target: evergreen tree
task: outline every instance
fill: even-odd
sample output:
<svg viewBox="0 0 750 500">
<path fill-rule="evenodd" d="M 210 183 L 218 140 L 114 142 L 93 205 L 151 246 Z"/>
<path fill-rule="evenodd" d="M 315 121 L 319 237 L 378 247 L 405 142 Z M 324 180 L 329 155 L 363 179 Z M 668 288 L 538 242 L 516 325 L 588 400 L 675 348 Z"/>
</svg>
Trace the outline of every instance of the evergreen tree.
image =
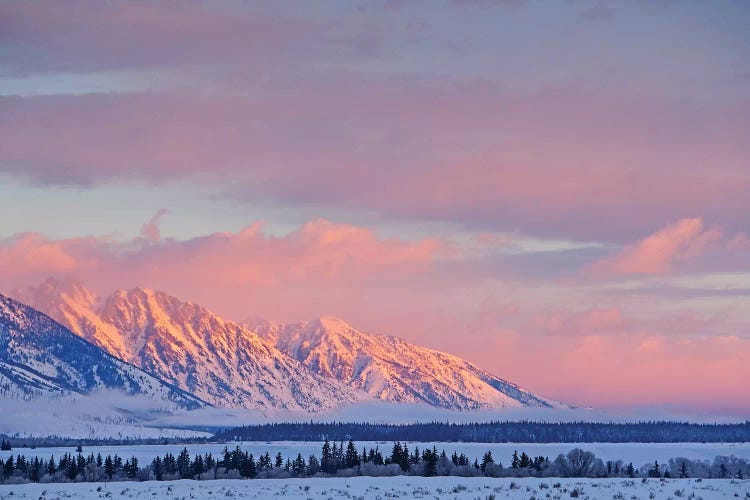
<svg viewBox="0 0 750 500">
<path fill-rule="evenodd" d="M 307 465 L 306 469 L 306 473 L 308 476 L 312 476 L 318 473 L 321 469 L 321 463 L 315 455 L 310 455 Z"/>
<path fill-rule="evenodd" d="M 661 476 L 661 472 L 660 467 L 658 463 L 658 461 L 655 461 L 654 467 L 648 470 L 648 474 L 647 472 L 648 477 L 653 478 L 660 478 Z"/>
<path fill-rule="evenodd" d="M 486 470 L 488 464 L 494 464 L 494 459 L 493 459 L 491 451 L 488 451 L 484 454 L 483 459 L 480 467 L 483 474 Z"/>
<path fill-rule="evenodd" d="M 78 470 L 76 461 L 71 459 L 72 460 L 69 460 L 67 465 L 66 472 L 65 470 L 66 475 L 70 480 L 75 482 L 77 476 L 79 472 Z"/>
<path fill-rule="evenodd" d="M 163 467 L 161 457 L 157 456 L 152 463 L 152 468 L 156 481 L 163 481 Z"/>
<path fill-rule="evenodd" d="M 628 464 L 627 470 L 627 474 L 630 478 L 634 478 L 635 476 L 635 470 L 633 466 L 632 462 Z"/>
<path fill-rule="evenodd" d="M 292 475 L 295 477 L 302 477 L 305 472 L 305 462 L 300 452 L 294 461 L 292 465 Z"/>
<path fill-rule="evenodd" d="M 437 475 L 437 471 L 438 455 L 436 450 L 431 451 L 426 449 L 424 456 L 424 476 L 431 477 Z"/>
<path fill-rule="evenodd" d="M 335 472 L 335 467 L 333 461 L 333 456 L 330 444 L 328 440 L 329 439 L 325 439 L 322 449 L 322 453 L 320 463 L 320 470 L 324 473 L 329 474 Z"/>
<path fill-rule="evenodd" d="M 514 469 L 518 469 L 520 465 L 520 462 L 517 451 L 514 451 L 514 453 L 512 457 L 511 466 Z"/>
<path fill-rule="evenodd" d="M 187 449 L 183 448 L 177 458 L 177 471 L 179 475 L 180 479 L 185 479 L 190 477 L 191 471 L 191 462 L 190 455 Z"/>
<path fill-rule="evenodd" d="M 252 453 L 243 457 L 239 462 L 239 469 L 241 477 L 248 478 L 252 478 L 256 477 L 257 473 L 257 466 Z"/>
<path fill-rule="evenodd" d="M 113 476 L 115 471 L 114 462 L 111 456 L 109 454 L 104 461 L 105 473 L 110 480 Z"/>
<path fill-rule="evenodd" d="M 14 471 L 15 466 L 13 456 L 11 454 L 5 462 L 3 469 L 3 474 L 6 479 L 12 476 Z"/>
<path fill-rule="evenodd" d="M 194 459 L 192 463 L 192 473 L 193 477 L 196 477 L 199 481 L 202 475 L 205 471 L 204 461 L 202 456 L 199 454 L 197 454 Z"/>
<path fill-rule="evenodd" d="M 47 468 L 47 474 L 54 478 L 55 475 L 57 471 L 57 469 L 55 465 L 55 461 L 54 456 L 52 456 L 49 462 Z"/>
<path fill-rule="evenodd" d="M 274 467 L 278 469 L 282 468 L 284 464 L 283 458 L 281 452 L 278 452 L 275 458 L 275 460 Z"/>
<path fill-rule="evenodd" d="M 360 466 L 360 458 L 357 452 L 352 440 L 350 440 L 348 444 L 346 449 L 344 461 L 346 468 L 354 468 Z"/>
</svg>

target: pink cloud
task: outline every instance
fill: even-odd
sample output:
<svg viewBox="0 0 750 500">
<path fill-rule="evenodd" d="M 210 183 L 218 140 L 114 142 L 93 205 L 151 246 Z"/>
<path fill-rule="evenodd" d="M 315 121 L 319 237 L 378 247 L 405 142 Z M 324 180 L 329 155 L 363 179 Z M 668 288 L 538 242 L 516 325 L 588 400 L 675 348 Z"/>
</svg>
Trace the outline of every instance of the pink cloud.
<svg viewBox="0 0 750 500">
<path fill-rule="evenodd" d="M 141 230 L 141 237 L 149 241 L 153 242 L 158 241 L 161 237 L 159 226 L 159 222 L 162 217 L 168 213 L 167 209 L 162 208 L 147 222 L 142 225 Z"/>
<path fill-rule="evenodd" d="M 6 291 L 40 281 L 46 275 L 66 276 L 95 284 L 98 290 L 111 291 L 112 287 L 143 286 L 160 289 L 201 302 L 239 318 L 262 311 L 274 317 L 301 319 L 332 311 L 337 303 L 345 311 L 353 297 L 365 295 L 372 289 L 404 286 L 408 280 L 430 271 L 436 258 L 451 251 L 442 240 L 428 238 L 416 241 L 379 237 L 369 229 L 322 220 L 313 220 L 284 236 L 268 236 L 257 223 L 235 233 L 217 233 L 184 241 L 160 239 L 158 225 L 161 210 L 145 227 L 143 236 L 127 242 L 114 241 L 106 237 L 78 238 L 51 240 L 37 234 L 22 234 L 0 242 L 0 257 L 6 264 L 0 271 L 0 278 Z"/>
<path fill-rule="evenodd" d="M 233 319 L 257 316 L 293 321 L 328 314 L 340 315 L 358 328 L 405 337 L 412 341 L 467 357 L 487 369 L 545 395 L 583 405 L 606 407 L 633 404 L 682 404 L 708 407 L 707 401 L 732 411 L 748 411 L 745 401 L 736 400 L 747 377 L 746 359 L 750 356 L 750 345 L 744 336 L 749 320 L 741 306 L 709 314 L 687 311 L 677 313 L 629 312 L 626 296 L 621 303 L 603 303 L 600 295 L 589 296 L 592 307 L 553 306 L 535 298 L 539 282 L 516 280 L 506 283 L 507 292 L 484 293 L 484 281 L 474 272 L 444 271 L 443 259 L 463 258 L 461 251 L 438 237 L 412 241 L 380 237 L 368 228 L 313 219 L 285 235 L 271 236 L 257 223 L 236 232 L 217 233 L 184 241 L 142 236 L 124 242 L 105 237 L 50 239 L 31 232 L 0 241 L 0 259 L 7 264 L 0 269 L 3 291 L 39 282 L 51 275 L 76 278 L 104 293 L 115 287 L 143 286 L 162 290 L 207 306 Z M 158 235 L 158 214 L 145 234 Z M 703 375 L 693 381 L 696 371 Z"/>
<path fill-rule="evenodd" d="M 745 361 L 750 354 L 750 340 L 739 335 L 707 333 L 723 330 L 722 320 L 715 320 L 699 335 L 675 332 L 663 333 L 659 330 L 659 322 L 624 316 L 617 308 L 566 313 L 537 311 L 531 321 L 521 320 L 516 326 L 496 325 L 489 327 L 482 335 L 481 348 L 473 352 L 462 346 L 476 333 L 463 335 L 454 347 L 455 352 L 472 358 L 482 366 L 498 373 L 510 373 L 526 387 L 579 405 L 601 408 L 626 408 L 636 406 L 688 407 L 700 411 L 722 410 L 741 415 L 750 410 L 749 402 L 736 396 L 746 392 L 746 380 L 749 372 Z M 539 323 L 539 317 L 549 318 L 548 323 Z M 735 331 L 744 331 L 745 327 L 736 327 Z"/>
<path fill-rule="evenodd" d="M 587 270 L 595 276 L 628 275 L 661 275 L 670 273 L 682 265 L 713 253 L 728 253 L 750 249 L 748 237 L 743 233 L 728 237 L 721 229 L 714 227 L 706 228 L 701 218 L 690 218 L 681 220 L 660 230 L 632 245 L 627 246 L 615 254 L 590 265 Z"/>
<path fill-rule="evenodd" d="M 0 170 L 40 183 L 89 186 L 122 181 L 161 184 L 190 178 L 239 199 L 270 201 L 277 204 L 324 206 L 334 210 L 372 211 L 394 217 L 457 221 L 468 226 L 546 235 L 617 240 L 640 234 L 652 223 L 665 224 L 695 212 L 735 228 L 741 225 L 741 214 L 750 210 L 750 178 L 744 164 L 747 154 L 742 122 L 747 106 L 713 109 L 570 91 L 511 96 L 496 86 L 448 84 L 434 89 L 409 80 L 386 82 L 311 77 L 295 92 L 264 92 L 263 98 L 193 93 L 136 93 L 33 97 L 0 97 L 4 111 L 0 118 Z M 657 139 L 643 131 L 642 122 L 657 123 L 662 136 Z M 705 170 L 706 160 L 722 167 Z"/>
<path fill-rule="evenodd" d="M 625 329 L 626 323 L 622 311 L 617 307 L 610 307 L 606 308 L 597 308 L 581 311 L 560 310 L 535 314 L 526 326 L 527 330 L 543 333 L 547 335 L 599 335 L 611 332 L 620 332 Z"/>
</svg>

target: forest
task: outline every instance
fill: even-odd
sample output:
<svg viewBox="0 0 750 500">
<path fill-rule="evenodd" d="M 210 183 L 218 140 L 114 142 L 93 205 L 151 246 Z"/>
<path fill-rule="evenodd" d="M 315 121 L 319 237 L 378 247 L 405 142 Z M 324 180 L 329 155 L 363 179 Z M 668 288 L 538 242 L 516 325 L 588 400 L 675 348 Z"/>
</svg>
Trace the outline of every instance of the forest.
<svg viewBox="0 0 750 500">
<path fill-rule="evenodd" d="M 484 423 L 458 423 L 438 422 L 403 424 L 385 424 L 333 422 L 327 423 L 305 422 L 273 423 L 232 428 L 216 433 L 215 438 L 220 440 L 265 441 L 319 441 L 326 438 L 331 440 L 386 441 L 458 442 L 503 443 L 509 442 L 528 443 L 661 443 L 700 442 L 727 443 L 750 442 L 750 422 L 727 424 L 712 423 L 708 424 L 663 421 L 624 423 L 570 422 L 559 423 L 524 421 L 496 421 Z"/>
<path fill-rule="evenodd" d="M 325 440 L 318 455 L 287 457 L 266 453 L 256 457 L 237 446 L 231 449 L 227 446 L 219 457 L 208 453 L 191 456 L 186 448 L 176 455 L 169 453 L 156 457 L 149 463 L 142 464 L 134 457 L 124 459 L 118 455 L 85 454 L 80 446 L 75 453 L 64 453 L 57 461 L 53 456 L 48 460 L 19 454 L 0 461 L 0 483 L 17 484 L 29 482 L 90 482 L 195 479 L 193 480 L 371 476 L 376 477 L 405 475 L 426 476 L 496 477 L 637 478 L 680 478 L 743 479 L 750 474 L 750 462 L 736 457 L 717 457 L 712 461 L 674 458 L 661 465 L 658 461 L 638 467 L 620 460 L 603 462 L 591 452 L 576 448 L 551 460 L 543 456 L 532 457 L 523 451 L 517 451 L 503 464 L 489 451 L 472 463 L 465 455 L 454 452 L 450 455 L 433 447 L 422 450 L 416 447 L 411 451 L 406 444 L 396 442 L 389 451 L 363 447 L 360 451 L 352 440 L 337 443 Z"/>
</svg>

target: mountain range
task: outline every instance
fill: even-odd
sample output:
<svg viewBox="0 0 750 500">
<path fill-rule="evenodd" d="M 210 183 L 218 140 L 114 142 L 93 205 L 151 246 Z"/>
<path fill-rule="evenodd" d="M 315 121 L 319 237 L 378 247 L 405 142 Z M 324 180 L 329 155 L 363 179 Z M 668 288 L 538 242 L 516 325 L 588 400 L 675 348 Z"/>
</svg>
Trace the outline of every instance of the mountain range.
<svg viewBox="0 0 750 500">
<path fill-rule="evenodd" d="M 283 324 L 261 320 L 239 323 L 222 318 L 204 307 L 149 289 L 118 290 L 100 298 L 78 283 L 49 279 L 40 285 L 13 291 L 15 297 L 59 322 L 58 329 L 80 336 L 84 352 L 106 352 L 114 360 L 134 369 L 138 368 L 164 383 L 213 406 L 257 409 L 263 411 L 291 411 L 318 412 L 370 400 L 380 400 L 398 403 L 421 403 L 452 410 L 470 410 L 484 408 L 561 407 L 565 405 L 533 394 L 458 357 L 412 344 L 396 337 L 360 332 L 339 318 L 323 317 L 307 322 Z M 38 336 L 27 340 L 33 344 Z"/>
<path fill-rule="evenodd" d="M 38 311 L 0 294 L 0 397 L 28 399 L 36 397 L 69 394 L 88 394 L 98 390 L 120 390 L 132 395 L 144 395 L 157 400 L 170 403 L 179 408 L 194 409 L 207 405 L 197 397 L 111 355 L 74 334 L 69 330 Z"/>
</svg>

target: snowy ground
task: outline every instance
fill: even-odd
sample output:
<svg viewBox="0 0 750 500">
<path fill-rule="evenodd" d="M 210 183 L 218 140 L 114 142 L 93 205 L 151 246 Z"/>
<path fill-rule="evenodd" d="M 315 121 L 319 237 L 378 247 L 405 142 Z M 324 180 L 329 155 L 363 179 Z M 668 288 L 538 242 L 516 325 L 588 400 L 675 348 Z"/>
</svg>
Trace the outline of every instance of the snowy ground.
<svg viewBox="0 0 750 500">
<path fill-rule="evenodd" d="M 408 447 L 412 452 L 415 446 L 422 450 L 435 446 L 439 452 L 444 449 L 449 455 L 454 451 L 466 454 L 472 461 L 476 458 L 480 460 L 485 452 L 490 450 L 496 460 L 507 466 L 514 451 L 525 452 L 532 456 L 542 455 L 554 459 L 559 453 L 566 453 L 576 447 L 590 451 L 603 460 L 622 460 L 626 464 L 631 462 L 638 467 L 658 461 L 663 464 L 671 458 L 699 459 L 712 461 L 715 456 L 733 456 L 750 460 L 750 443 L 670 443 L 666 444 L 638 443 L 583 443 L 571 444 L 565 443 L 543 444 L 511 443 L 419 443 L 409 442 Z M 266 451 L 273 456 L 280 451 L 285 458 L 294 458 L 299 452 L 306 458 L 311 454 L 321 455 L 321 442 L 287 442 L 249 442 L 221 444 L 96 446 L 83 446 L 84 455 L 100 453 L 104 456 L 117 454 L 124 458 L 137 457 L 140 463 L 150 463 L 157 455 L 162 456 L 168 452 L 177 455 L 185 446 L 192 455 L 209 453 L 219 456 L 226 445 L 231 449 L 237 446 L 258 456 Z M 9 451 L 0 451 L 0 458 L 6 459 L 8 455 L 21 454 L 48 458 L 53 455 L 58 458 L 65 453 L 73 453 L 75 447 L 40 448 L 19 448 Z M 380 441 L 376 442 L 356 442 L 358 449 L 378 447 L 382 452 L 391 453 L 392 442 Z"/>
<path fill-rule="evenodd" d="M 365 477 L 270 480 L 238 480 L 151 482 L 48 484 L 0 485 L 0 498 L 27 499 L 88 498 L 184 498 L 207 499 L 245 498 L 254 499 L 278 498 L 323 499 L 333 498 L 374 499 L 398 498 L 463 499 L 496 499 L 572 498 L 578 490 L 578 498 L 599 499 L 658 499 L 691 498 L 697 499 L 750 498 L 750 480 L 665 480 L 652 479 L 647 481 L 618 479 L 537 479 L 533 478 L 509 479 L 441 477 L 431 478 L 401 476 L 384 478 Z"/>
</svg>

